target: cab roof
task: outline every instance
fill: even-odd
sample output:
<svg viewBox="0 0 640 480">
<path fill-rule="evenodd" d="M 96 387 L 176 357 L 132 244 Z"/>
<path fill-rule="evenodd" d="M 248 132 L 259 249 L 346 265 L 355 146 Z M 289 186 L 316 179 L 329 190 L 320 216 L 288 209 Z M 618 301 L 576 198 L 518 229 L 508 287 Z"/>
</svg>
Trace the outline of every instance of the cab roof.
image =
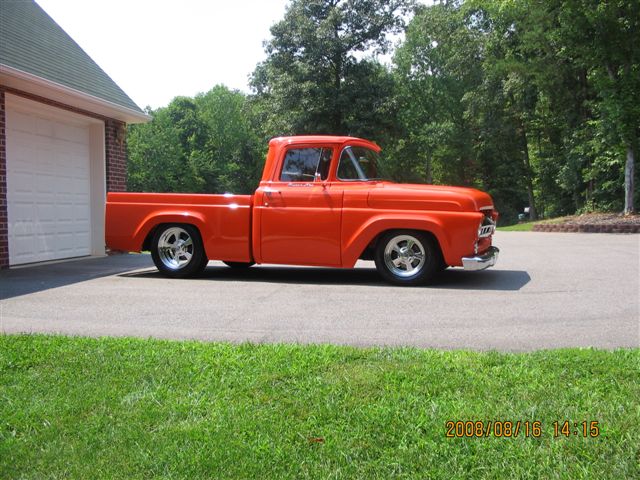
<svg viewBox="0 0 640 480">
<path fill-rule="evenodd" d="M 379 152 L 382 149 L 374 142 L 357 137 L 345 136 L 317 135 L 301 135 L 297 136 L 285 136 L 272 138 L 269 143 L 270 146 L 275 145 L 284 145 L 307 144 L 319 143 L 328 144 L 341 144 L 352 143 L 367 146 L 372 149 Z"/>
</svg>

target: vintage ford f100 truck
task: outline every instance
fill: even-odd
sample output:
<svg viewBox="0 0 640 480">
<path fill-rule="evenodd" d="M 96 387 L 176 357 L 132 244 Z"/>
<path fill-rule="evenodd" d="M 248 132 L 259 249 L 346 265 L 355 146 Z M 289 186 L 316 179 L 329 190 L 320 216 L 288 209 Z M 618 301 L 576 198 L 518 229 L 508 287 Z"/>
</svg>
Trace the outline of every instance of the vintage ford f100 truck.
<svg viewBox="0 0 640 480">
<path fill-rule="evenodd" d="M 456 187 L 393 183 L 379 179 L 376 166 L 380 148 L 374 143 L 359 138 L 330 136 L 296 136 L 271 139 L 261 181 L 254 195 L 202 194 L 108 193 L 106 209 L 106 243 L 110 249 L 128 251 L 150 250 L 155 264 L 162 273 L 172 277 L 183 277 L 197 274 L 205 268 L 209 260 L 220 260 L 235 268 L 245 268 L 257 263 L 287 264 L 352 268 L 358 259 L 375 260 L 376 269 L 386 280 L 399 285 L 413 285 L 423 283 L 448 266 L 461 266 L 469 270 L 481 270 L 495 264 L 499 250 L 491 244 L 498 214 L 489 195 L 475 189 Z"/>
</svg>

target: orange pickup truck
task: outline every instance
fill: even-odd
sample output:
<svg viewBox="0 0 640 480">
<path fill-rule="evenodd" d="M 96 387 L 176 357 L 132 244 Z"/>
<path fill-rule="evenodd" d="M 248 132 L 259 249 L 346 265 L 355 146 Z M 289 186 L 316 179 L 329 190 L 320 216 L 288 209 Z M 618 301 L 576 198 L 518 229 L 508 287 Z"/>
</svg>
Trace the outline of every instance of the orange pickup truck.
<svg viewBox="0 0 640 480">
<path fill-rule="evenodd" d="M 352 268 L 358 259 L 375 260 L 376 267 L 383 278 L 394 284 L 411 285 L 423 283 L 448 266 L 461 266 L 468 270 L 480 270 L 495 265 L 499 250 L 491 244 L 498 214 L 489 195 L 475 189 L 456 187 L 393 183 L 379 179 L 376 166 L 380 148 L 374 142 L 352 137 L 324 136 L 295 136 L 271 139 L 261 181 L 254 195 L 206 194 L 108 193 L 106 209 L 106 243 L 110 249 L 128 251 L 150 250 L 155 264 L 162 273 L 172 277 L 184 277 L 200 273 L 210 260 L 220 260 L 233 268 L 246 268 L 256 263 L 287 264 Z"/>
</svg>

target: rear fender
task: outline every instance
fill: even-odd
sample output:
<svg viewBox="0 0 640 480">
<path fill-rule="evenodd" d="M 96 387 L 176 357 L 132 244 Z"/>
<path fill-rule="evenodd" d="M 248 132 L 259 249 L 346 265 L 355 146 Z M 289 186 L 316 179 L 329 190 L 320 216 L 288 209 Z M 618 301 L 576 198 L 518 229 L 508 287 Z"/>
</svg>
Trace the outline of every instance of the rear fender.
<svg viewBox="0 0 640 480">
<path fill-rule="evenodd" d="M 140 224 L 134 233 L 133 237 L 136 245 L 143 246 L 145 240 L 151 231 L 157 226 L 161 224 L 189 224 L 195 226 L 199 231 L 202 239 L 206 238 L 206 223 L 202 215 L 196 212 L 190 211 L 166 211 L 161 213 L 153 213 L 147 216 Z"/>
</svg>

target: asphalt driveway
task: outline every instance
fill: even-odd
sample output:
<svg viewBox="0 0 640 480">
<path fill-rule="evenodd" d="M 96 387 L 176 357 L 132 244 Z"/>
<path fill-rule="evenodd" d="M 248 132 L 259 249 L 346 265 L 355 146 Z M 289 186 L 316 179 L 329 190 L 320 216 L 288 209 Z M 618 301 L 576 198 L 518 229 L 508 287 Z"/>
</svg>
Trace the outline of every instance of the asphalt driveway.
<svg viewBox="0 0 640 480">
<path fill-rule="evenodd" d="M 0 272 L 0 332 L 39 332 L 97 336 L 104 335 L 228 341 L 327 343 L 359 345 L 411 345 L 423 347 L 484 349 L 515 351 L 575 346 L 608 348 L 640 346 L 640 235 L 574 234 L 498 232 L 494 243 L 502 249 L 497 267 L 481 272 L 468 272 L 450 268 L 435 286 L 408 288 L 389 286 L 378 277 L 372 262 L 360 262 L 354 270 L 273 266 L 257 266 L 241 273 L 211 261 L 202 279 L 174 280 L 160 276 L 148 255 L 128 255 L 80 260 Z"/>
</svg>

